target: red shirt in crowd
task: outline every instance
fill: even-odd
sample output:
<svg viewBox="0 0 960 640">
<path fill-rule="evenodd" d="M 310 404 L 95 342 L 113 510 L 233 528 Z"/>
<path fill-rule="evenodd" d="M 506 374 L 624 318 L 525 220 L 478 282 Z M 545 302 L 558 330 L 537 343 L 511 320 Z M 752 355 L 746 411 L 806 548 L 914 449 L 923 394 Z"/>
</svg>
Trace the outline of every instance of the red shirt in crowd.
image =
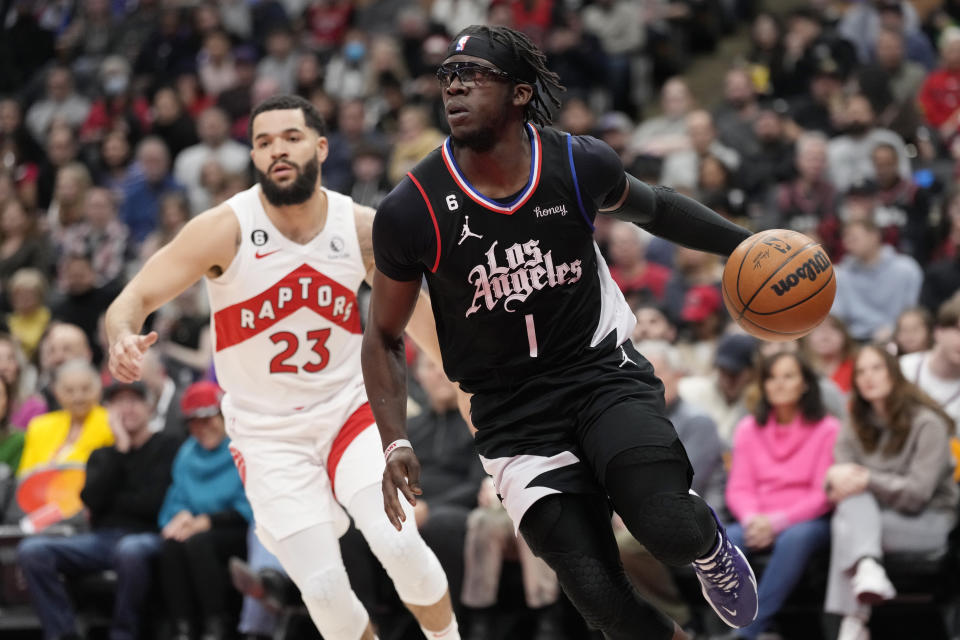
<svg viewBox="0 0 960 640">
<path fill-rule="evenodd" d="M 617 267 L 612 265 L 609 267 L 612 278 L 624 295 L 646 291 L 652 293 L 657 300 L 662 300 L 664 296 L 666 285 L 671 275 L 671 270 L 664 266 L 648 261 L 643 271 L 638 275 L 628 279 L 624 275 Z"/>
<path fill-rule="evenodd" d="M 960 106 L 960 70 L 939 69 L 929 74 L 921 88 L 918 98 L 927 121 L 935 127 L 940 127 Z"/>
</svg>

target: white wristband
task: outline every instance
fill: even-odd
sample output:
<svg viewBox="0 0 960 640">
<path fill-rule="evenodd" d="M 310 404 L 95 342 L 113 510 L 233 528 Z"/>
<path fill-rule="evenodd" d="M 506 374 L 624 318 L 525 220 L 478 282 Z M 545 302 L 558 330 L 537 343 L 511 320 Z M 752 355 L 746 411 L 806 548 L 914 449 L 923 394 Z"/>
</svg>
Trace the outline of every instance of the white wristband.
<svg viewBox="0 0 960 640">
<path fill-rule="evenodd" d="M 397 449 L 402 447 L 411 448 L 412 450 L 412 444 L 406 439 L 397 439 L 390 444 L 385 448 L 384 453 L 385 460 L 389 460 L 390 455 Z"/>
</svg>

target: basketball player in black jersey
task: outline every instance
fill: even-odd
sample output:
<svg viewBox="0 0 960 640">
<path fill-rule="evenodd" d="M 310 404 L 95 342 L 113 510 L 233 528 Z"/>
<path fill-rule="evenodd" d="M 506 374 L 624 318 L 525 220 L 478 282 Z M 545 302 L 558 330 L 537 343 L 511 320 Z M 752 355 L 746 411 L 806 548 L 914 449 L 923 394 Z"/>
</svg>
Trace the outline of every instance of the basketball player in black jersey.
<svg viewBox="0 0 960 640">
<path fill-rule="evenodd" d="M 438 73 L 452 136 L 438 149 L 418 164 L 382 203 L 374 221 L 375 274 L 370 315 L 362 350 L 364 379 L 388 459 L 383 482 L 386 514 L 398 529 L 404 519 L 397 489 L 413 505 L 419 492 L 419 463 L 405 436 L 406 389 L 403 333 L 424 276 L 430 291 L 446 373 L 470 394 L 476 446 L 505 506 L 530 548 L 554 569 L 565 592 L 589 624 L 614 640 L 685 638 L 677 625 L 637 596 L 621 568 L 610 520 L 612 506 L 633 535 L 661 560 L 674 566 L 693 562 L 708 602 L 729 625 L 742 628 L 754 619 L 757 609 L 756 579 L 739 549 L 731 545 L 710 506 L 689 490 L 693 470 L 665 412 L 662 384 L 628 339 L 635 320 L 593 241 L 593 224 L 597 213 L 627 220 L 671 241 L 727 256 L 750 234 L 694 201 L 665 188 L 649 186 L 626 174 L 615 151 L 593 137 L 568 135 L 549 127 L 550 109 L 558 107 L 559 78 L 545 68 L 543 55 L 523 34 L 504 27 L 471 26 L 456 36 Z"/>
</svg>

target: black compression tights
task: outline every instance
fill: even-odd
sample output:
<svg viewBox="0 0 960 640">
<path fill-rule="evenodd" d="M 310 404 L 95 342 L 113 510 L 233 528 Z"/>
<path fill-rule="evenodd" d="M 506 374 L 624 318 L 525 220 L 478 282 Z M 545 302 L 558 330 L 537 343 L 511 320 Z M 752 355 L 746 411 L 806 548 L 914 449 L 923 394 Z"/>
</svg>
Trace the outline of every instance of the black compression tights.
<svg viewBox="0 0 960 640">
<path fill-rule="evenodd" d="M 541 499 L 532 506 L 523 517 L 519 529 L 530 549 L 556 572 L 561 587 L 588 624 L 604 633 L 609 640 L 634 640 L 641 638 L 652 640 L 670 640 L 674 633 L 674 622 L 638 597 L 624 572 L 610 522 L 610 513 L 605 501 L 594 495 L 554 494 Z"/>
<path fill-rule="evenodd" d="M 618 454 L 607 466 L 605 488 L 616 510 L 633 536 L 649 550 L 652 555 L 665 564 L 681 567 L 708 553 L 716 544 L 717 525 L 709 506 L 699 497 L 690 493 L 686 459 L 672 455 L 672 450 L 658 447 L 640 447 Z"/>
</svg>

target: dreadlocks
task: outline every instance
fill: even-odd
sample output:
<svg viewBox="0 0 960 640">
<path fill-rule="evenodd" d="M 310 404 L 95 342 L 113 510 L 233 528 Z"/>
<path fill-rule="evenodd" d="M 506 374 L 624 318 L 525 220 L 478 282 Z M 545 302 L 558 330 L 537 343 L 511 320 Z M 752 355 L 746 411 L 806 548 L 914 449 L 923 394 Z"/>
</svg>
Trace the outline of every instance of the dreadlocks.
<svg viewBox="0 0 960 640">
<path fill-rule="evenodd" d="M 546 55 L 524 34 L 508 27 L 475 25 L 466 28 L 457 35 L 475 35 L 480 36 L 508 49 L 513 57 L 517 58 L 520 63 L 529 68 L 535 76 L 530 82 L 534 89 L 534 96 L 525 106 L 524 119 L 540 126 L 546 126 L 552 123 L 554 110 L 559 109 L 561 103 L 557 95 L 567 89 L 560 82 L 559 76 L 546 67 Z M 526 79 L 517 79 L 526 83 Z"/>
</svg>

